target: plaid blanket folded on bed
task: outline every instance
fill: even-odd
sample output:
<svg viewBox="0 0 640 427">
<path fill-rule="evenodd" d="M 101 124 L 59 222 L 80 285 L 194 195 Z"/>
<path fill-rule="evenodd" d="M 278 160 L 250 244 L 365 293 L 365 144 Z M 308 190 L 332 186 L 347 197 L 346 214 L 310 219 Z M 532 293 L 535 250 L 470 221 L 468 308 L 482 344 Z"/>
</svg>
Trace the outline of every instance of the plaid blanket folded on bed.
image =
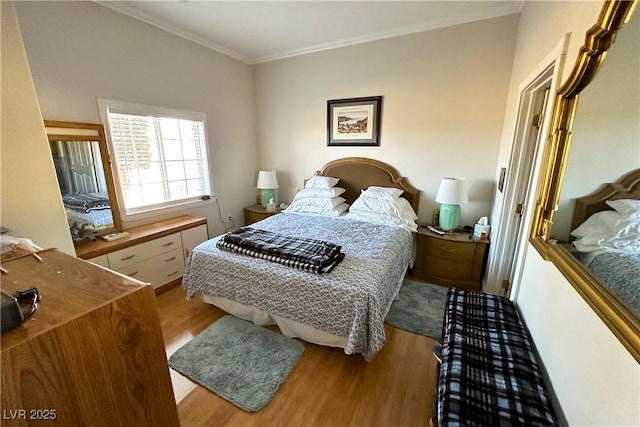
<svg viewBox="0 0 640 427">
<path fill-rule="evenodd" d="M 63 196 L 63 204 L 68 208 L 87 213 L 93 210 L 110 209 L 110 202 L 107 196 L 102 193 L 71 193 Z"/>
<path fill-rule="evenodd" d="M 477 292 L 464 291 L 452 288 L 448 293 L 443 330 L 442 361 L 438 384 L 438 419 L 440 426 L 497 426 L 501 425 L 556 426 L 558 422 L 531 339 L 513 303 L 506 298 Z"/>
<path fill-rule="evenodd" d="M 292 237 L 249 227 L 244 227 L 224 235 L 217 243 L 217 247 L 224 250 L 233 251 L 279 263 L 288 266 L 320 274 L 331 271 L 345 256 L 341 251 L 341 246 L 320 240 Z"/>
</svg>

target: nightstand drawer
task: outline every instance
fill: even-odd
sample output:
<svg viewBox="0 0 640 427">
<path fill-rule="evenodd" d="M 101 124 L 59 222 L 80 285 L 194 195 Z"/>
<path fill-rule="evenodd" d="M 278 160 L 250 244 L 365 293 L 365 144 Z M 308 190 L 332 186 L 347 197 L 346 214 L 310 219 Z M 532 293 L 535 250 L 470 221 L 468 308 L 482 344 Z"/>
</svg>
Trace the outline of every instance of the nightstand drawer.
<svg viewBox="0 0 640 427">
<path fill-rule="evenodd" d="M 475 251 L 475 246 L 473 242 L 465 243 L 466 242 L 449 241 L 437 239 L 424 239 L 424 252 L 429 257 L 435 257 L 455 261 L 460 261 L 467 262 L 473 260 Z"/>
<path fill-rule="evenodd" d="M 473 265 L 471 263 L 464 261 L 455 261 L 433 257 L 435 258 L 430 258 L 424 268 L 424 272 L 430 275 L 453 280 L 471 280 L 472 278 Z"/>
</svg>

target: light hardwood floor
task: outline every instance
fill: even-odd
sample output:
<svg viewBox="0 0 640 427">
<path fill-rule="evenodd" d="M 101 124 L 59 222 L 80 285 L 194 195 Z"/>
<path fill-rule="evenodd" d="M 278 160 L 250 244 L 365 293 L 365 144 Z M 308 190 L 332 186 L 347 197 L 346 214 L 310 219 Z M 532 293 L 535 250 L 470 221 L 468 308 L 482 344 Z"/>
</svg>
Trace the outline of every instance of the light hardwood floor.
<svg viewBox="0 0 640 427">
<path fill-rule="evenodd" d="M 266 407 L 256 413 L 247 413 L 213 393 L 170 370 L 180 421 L 183 427 L 196 426 L 428 426 L 434 400 L 437 371 L 432 349 L 437 341 L 386 325 L 387 343 L 371 362 L 366 362 L 361 355 L 348 356 L 340 349 L 324 347 L 304 342 L 305 352 L 286 380 Z M 159 314 L 168 356 L 216 320 L 223 316 L 224 312 L 195 298 L 187 300 L 183 289 L 179 286 L 157 296 Z"/>
</svg>

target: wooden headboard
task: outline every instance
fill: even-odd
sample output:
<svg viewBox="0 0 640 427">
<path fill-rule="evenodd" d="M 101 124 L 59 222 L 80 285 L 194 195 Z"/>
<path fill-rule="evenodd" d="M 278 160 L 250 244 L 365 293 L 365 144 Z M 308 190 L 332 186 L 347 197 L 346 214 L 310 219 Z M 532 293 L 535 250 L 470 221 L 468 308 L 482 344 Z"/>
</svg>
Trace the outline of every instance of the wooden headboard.
<svg viewBox="0 0 640 427">
<path fill-rule="evenodd" d="M 418 212 L 420 191 L 411 185 L 406 178 L 402 177 L 395 168 L 383 162 L 373 159 L 358 157 L 349 157 L 332 161 L 324 165 L 321 170 L 316 172 L 316 175 L 335 177 L 340 179 L 338 186 L 345 188 L 346 192 L 341 196 L 346 199 L 347 203 L 352 204 L 360 194 L 361 190 L 366 189 L 370 186 L 392 187 L 401 189 L 405 192 L 401 196 L 408 200 L 416 213 Z"/>
<path fill-rule="evenodd" d="M 623 176 L 615 182 L 606 184 L 596 191 L 586 196 L 577 199 L 575 206 L 571 229 L 574 230 L 588 218 L 595 213 L 602 211 L 612 209 L 605 203 L 607 200 L 628 199 L 640 199 L 640 169 L 636 169 Z"/>
</svg>

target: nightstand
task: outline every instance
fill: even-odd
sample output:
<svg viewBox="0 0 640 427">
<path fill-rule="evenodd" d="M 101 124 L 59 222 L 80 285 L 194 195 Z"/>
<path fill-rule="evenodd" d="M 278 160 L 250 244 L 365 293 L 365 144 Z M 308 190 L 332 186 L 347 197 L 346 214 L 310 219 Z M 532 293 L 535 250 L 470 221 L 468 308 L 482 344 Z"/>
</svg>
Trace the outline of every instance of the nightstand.
<svg viewBox="0 0 640 427">
<path fill-rule="evenodd" d="M 245 225 L 249 225 L 256 222 L 281 212 L 281 209 L 279 208 L 272 212 L 268 212 L 265 208 L 263 208 L 261 204 L 257 204 L 244 208 L 245 216 Z"/>
<path fill-rule="evenodd" d="M 428 282 L 444 286 L 454 287 L 471 290 L 481 290 L 484 267 L 489 241 L 470 238 L 468 233 L 456 232 L 440 235 L 431 231 L 424 227 L 419 227 L 417 235 L 417 253 L 413 275 Z"/>
</svg>

